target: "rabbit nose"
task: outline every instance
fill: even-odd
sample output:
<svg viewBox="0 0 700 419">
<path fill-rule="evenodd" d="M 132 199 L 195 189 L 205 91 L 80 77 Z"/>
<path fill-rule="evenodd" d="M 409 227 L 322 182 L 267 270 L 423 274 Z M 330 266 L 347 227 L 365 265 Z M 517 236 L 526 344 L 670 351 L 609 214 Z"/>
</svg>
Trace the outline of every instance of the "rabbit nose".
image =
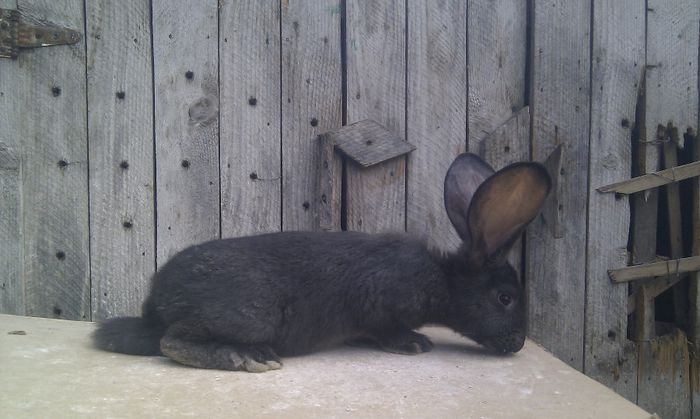
<svg viewBox="0 0 700 419">
<path fill-rule="evenodd" d="M 503 353 L 514 353 L 519 351 L 524 346 L 525 338 L 525 334 L 521 332 L 512 332 L 514 333 L 497 338 L 494 345 L 497 349 L 499 351 Z"/>
</svg>

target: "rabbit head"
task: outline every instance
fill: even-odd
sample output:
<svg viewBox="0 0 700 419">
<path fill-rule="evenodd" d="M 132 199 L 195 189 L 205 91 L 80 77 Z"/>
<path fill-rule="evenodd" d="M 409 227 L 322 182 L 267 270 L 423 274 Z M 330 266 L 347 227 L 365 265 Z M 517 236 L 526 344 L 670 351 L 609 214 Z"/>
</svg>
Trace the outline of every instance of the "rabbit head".
<svg viewBox="0 0 700 419">
<path fill-rule="evenodd" d="M 523 290 L 515 270 L 507 261 L 505 257 L 512 245 L 539 212 L 551 187 L 551 180 L 543 165 L 536 163 L 514 163 L 496 172 L 477 155 L 466 153 L 457 157 L 448 171 L 445 179 L 444 194 L 445 205 L 449 218 L 463 242 L 458 252 L 450 258 L 447 269 L 450 289 L 450 301 L 447 316 L 447 325 L 456 331 L 497 352 L 516 352 L 523 347 L 526 331 L 526 314 Z"/>
</svg>

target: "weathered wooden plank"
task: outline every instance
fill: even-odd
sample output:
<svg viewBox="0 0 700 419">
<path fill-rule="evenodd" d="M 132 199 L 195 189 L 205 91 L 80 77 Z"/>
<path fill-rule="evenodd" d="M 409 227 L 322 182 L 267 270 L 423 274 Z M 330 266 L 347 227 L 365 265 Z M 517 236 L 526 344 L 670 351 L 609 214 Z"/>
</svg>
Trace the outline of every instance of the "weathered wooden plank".
<svg viewBox="0 0 700 419">
<path fill-rule="evenodd" d="M 262 232 L 277 231 L 281 229 L 281 180 L 280 129 L 281 120 L 280 51 L 280 1 L 266 0 L 253 2 L 245 1 L 234 1 L 220 2 L 219 42 L 220 48 L 221 94 L 221 143 L 220 147 L 221 175 L 221 219 L 223 236 L 239 236 Z"/>
<path fill-rule="evenodd" d="M 506 122 L 490 135 L 485 138 L 480 144 L 480 154 L 496 171 L 512 163 L 529 160 L 530 113 L 528 107 L 524 107 Z M 512 247 L 507 256 L 509 262 L 520 272 L 522 265 L 522 242 L 518 241 Z"/>
<path fill-rule="evenodd" d="M 468 11 L 469 89 L 468 118 L 469 150 L 474 151 L 479 150 L 482 141 L 524 106 L 526 85 L 527 37 L 527 2 L 517 0 L 495 1 L 473 1 L 469 3 Z M 519 138 L 525 142 L 517 147 L 529 150 L 529 138 Z M 509 153 L 503 152 L 504 157 Z"/>
<path fill-rule="evenodd" d="M 678 128 L 680 135 L 698 123 L 698 39 L 700 15 L 700 8 L 695 0 L 683 0 L 672 2 L 660 0 L 648 0 L 647 25 L 646 126 L 648 135 L 656 134 L 659 126 L 667 127 L 671 124 Z M 640 404 L 656 411 L 664 417 L 689 417 L 691 406 L 688 390 L 676 375 L 675 370 L 687 373 L 688 364 L 680 359 L 674 359 L 672 364 L 663 364 L 653 368 L 643 369 L 647 354 L 644 347 L 640 351 L 639 398 Z"/>
<path fill-rule="evenodd" d="M 346 106 L 348 123 L 371 118 L 405 138 L 405 85 L 406 63 L 405 48 L 406 36 L 405 3 L 388 0 L 374 0 L 370 1 L 348 0 L 346 6 L 347 101 Z M 347 188 L 346 213 L 348 230 L 373 232 L 385 230 L 405 230 L 405 157 L 400 157 L 373 167 L 362 168 L 350 161 L 346 166 L 346 182 Z"/>
<path fill-rule="evenodd" d="M 700 256 L 691 256 L 693 257 L 682 258 L 626 267 L 612 270 L 608 272 L 610 279 L 615 282 L 626 282 L 638 279 L 647 278 L 657 276 L 673 276 L 684 273 L 697 271 L 700 270 Z"/>
<path fill-rule="evenodd" d="M 690 418 L 690 384 L 689 375 L 690 361 L 686 334 L 676 328 L 672 334 L 657 337 L 648 342 L 639 342 L 639 371 L 640 381 L 638 399 L 639 406 L 664 418 Z M 642 376 L 646 382 L 641 382 Z"/>
<path fill-rule="evenodd" d="M 155 244 L 153 139 L 152 67 L 150 25 L 150 2 L 143 0 L 124 4 L 99 0 L 89 0 L 86 4 L 87 34 L 87 74 L 90 177 L 90 228 L 92 311 L 93 321 L 115 316 L 139 314 L 142 302 L 148 289 L 148 280 L 155 268 Z M 124 99 L 117 97 L 117 92 L 124 92 Z"/>
<path fill-rule="evenodd" d="M 583 370 L 586 239 L 586 194 L 581 192 L 587 190 L 589 122 L 589 98 L 590 2 L 553 1 L 536 0 L 532 2 L 531 94 L 532 132 L 532 159 L 543 161 L 558 144 L 563 144 L 565 173 L 560 173 L 561 192 L 559 209 L 562 213 L 562 238 L 554 238 L 543 217 L 538 217 L 527 230 L 526 271 L 528 288 L 529 335 L 573 367 Z"/>
<path fill-rule="evenodd" d="M 611 184 L 598 188 L 598 191 L 604 193 L 611 193 L 630 194 L 669 184 L 693 177 L 700 176 L 700 162 L 695 162 L 684 165 L 677 166 L 640 176 L 624 181 Z"/>
<path fill-rule="evenodd" d="M 198 7 L 192 7 L 192 3 L 184 0 L 172 1 L 154 0 L 152 4 L 155 100 L 157 220 L 156 260 L 159 267 L 175 253 L 188 245 L 219 237 L 219 160 L 218 65 L 217 0 L 196 3 Z"/>
<path fill-rule="evenodd" d="M 406 218 L 407 230 L 412 234 L 425 236 L 430 244 L 447 249 L 455 249 L 461 242 L 447 216 L 444 206 L 443 192 L 444 176 L 455 157 L 466 150 L 467 98 L 467 70 L 466 3 L 459 1 L 450 1 L 437 4 L 412 0 L 407 3 L 408 24 L 407 53 L 407 140 L 418 147 L 408 157 L 407 199 Z"/>
<path fill-rule="evenodd" d="M 23 255 L 21 191 L 20 167 L 21 163 L 21 144 L 19 136 L 14 134 L 19 132 L 22 110 L 15 101 L 22 95 L 20 87 L 27 83 L 27 74 L 16 62 L 9 60 L 0 60 L 0 113 L 3 117 L 2 129 L 0 129 L 0 197 L 0 237 L 4 238 L 0 244 L 0 269 L 3 273 L 0 283 L 0 312 L 19 315 L 25 314 L 25 300 L 23 278 Z M 8 9 L 17 9 L 17 0 L 0 0 L 0 7 Z"/>
<path fill-rule="evenodd" d="M 3 113 L 3 130 L 17 139 L 0 141 L 10 145 L 19 155 L 21 225 L 19 229 L 22 249 L 20 254 L 22 267 L 26 315 L 87 320 L 90 316 L 88 194 L 88 172 L 85 75 L 85 40 L 73 45 L 36 49 L 23 52 L 16 61 L 4 61 L 1 66 L 15 67 L 7 71 L 8 83 L 2 85 L 4 108 L 13 107 L 7 114 Z M 58 1 L 18 1 L 18 8 L 27 20 L 45 19 L 55 24 L 83 32 L 83 2 L 75 0 Z"/>
<path fill-rule="evenodd" d="M 614 179 L 629 178 L 631 168 L 631 128 L 634 124 L 638 87 L 643 75 L 645 29 L 644 22 L 645 0 L 595 0 L 593 4 L 593 19 L 591 77 L 591 118 L 588 205 L 588 218 L 586 272 L 585 373 L 632 401 L 637 401 L 637 372 L 636 345 L 627 338 L 627 286 L 610 282 L 607 273 L 609 269 L 627 266 L 627 247 L 630 218 L 629 200 L 596 192 L 596 185 L 608 183 Z"/>
<path fill-rule="evenodd" d="M 342 80 L 340 31 L 341 5 L 335 0 L 301 0 L 297 1 L 282 1 L 281 17 L 282 35 L 282 116 L 283 226 L 283 230 L 310 230 L 318 228 L 318 196 L 317 185 L 318 145 L 317 138 L 319 134 L 342 125 Z"/>
</svg>

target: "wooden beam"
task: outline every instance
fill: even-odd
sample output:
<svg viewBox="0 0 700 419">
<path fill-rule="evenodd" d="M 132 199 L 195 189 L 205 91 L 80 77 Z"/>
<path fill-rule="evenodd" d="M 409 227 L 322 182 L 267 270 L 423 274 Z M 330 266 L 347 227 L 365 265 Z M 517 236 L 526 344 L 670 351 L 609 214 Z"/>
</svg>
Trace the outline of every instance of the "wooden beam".
<svg viewBox="0 0 700 419">
<path fill-rule="evenodd" d="M 597 190 L 602 193 L 609 193 L 630 194 L 661 186 L 673 183 L 693 177 L 700 176 L 700 161 L 691 163 L 647 174 L 628 180 L 600 187 Z"/>
<path fill-rule="evenodd" d="M 637 385 L 637 373 L 636 344 L 628 339 L 627 286 L 612 283 L 606 279 L 608 269 L 628 266 L 627 244 L 630 227 L 629 200 L 596 192 L 595 186 L 631 176 L 632 158 L 631 128 L 637 124 L 636 105 L 639 84 L 644 74 L 638 63 L 644 58 L 644 2 L 640 0 L 599 0 L 594 2 L 591 41 L 591 93 L 588 184 L 585 193 L 588 197 L 588 218 L 586 240 L 586 278 L 584 339 L 584 372 L 630 400 L 636 401 Z M 555 217 L 551 224 L 566 223 L 560 206 L 559 191 L 555 188 L 548 198 L 557 202 L 553 209 Z M 572 174 L 568 164 L 562 164 L 549 174 L 560 179 Z M 570 150 L 565 150 L 564 162 L 572 158 Z"/>
<path fill-rule="evenodd" d="M 559 191 L 561 218 L 560 239 L 554 236 L 545 218 L 537 217 L 526 231 L 526 271 L 529 325 L 529 336 L 550 350 L 568 364 L 580 370 L 584 370 L 584 356 L 586 269 L 587 201 L 589 156 L 590 92 L 591 3 L 560 0 L 535 0 L 530 2 L 531 47 L 530 52 L 530 109 L 532 117 L 531 138 L 532 160 L 543 161 L 560 143 L 565 150 L 562 161 L 564 174 L 560 176 Z M 565 276 L 567 281 L 551 281 Z"/>
<path fill-rule="evenodd" d="M 683 258 L 651 263 L 611 270 L 607 271 L 611 280 L 618 283 L 627 282 L 640 279 L 666 275 L 675 275 L 688 272 L 700 271 L 700 255 Z"/>
</svg>

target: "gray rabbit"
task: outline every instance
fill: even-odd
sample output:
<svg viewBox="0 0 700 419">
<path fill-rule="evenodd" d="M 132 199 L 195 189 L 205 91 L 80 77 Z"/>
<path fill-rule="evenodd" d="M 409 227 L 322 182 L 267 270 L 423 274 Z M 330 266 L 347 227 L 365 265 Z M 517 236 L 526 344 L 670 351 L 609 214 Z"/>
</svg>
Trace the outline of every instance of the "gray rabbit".
<svg viewBox="0 0 700 419">
<path fill-rule="evenodd" d="M 139 355 L 165 355 L 178 362 L 192 367 L 259 372 L 281 368 L 280 357 L 308 353 L 322 347 L 354 339 L 369 339 L 386 351 L 411 355 L 431 350 L 432 341 L 413 330 L 427 323 L 444 325 L 498 353 L 518 352 L 524 345 L 526 322 L 523 292 L 515 270 L 505 260 L 506 252 L 540 210 L 552 184 L 544 167 L 537 163 L 516 163 L 496 172 L 475 154 L 459 154 L 445 175 L 444 202 L 449 218 L 464 243 L 452 255 L 429 250 L 425 243 L 405 234 L 369 234 L 354 232 L 285 232 L 211 241 L 190 247 L 176 254 L 152 278 L 151 291 L 143 306 L 142 317 L 112 318 L 100 324 L 93 336 L 96 346 L 104 350 Z"/>
</svg>

